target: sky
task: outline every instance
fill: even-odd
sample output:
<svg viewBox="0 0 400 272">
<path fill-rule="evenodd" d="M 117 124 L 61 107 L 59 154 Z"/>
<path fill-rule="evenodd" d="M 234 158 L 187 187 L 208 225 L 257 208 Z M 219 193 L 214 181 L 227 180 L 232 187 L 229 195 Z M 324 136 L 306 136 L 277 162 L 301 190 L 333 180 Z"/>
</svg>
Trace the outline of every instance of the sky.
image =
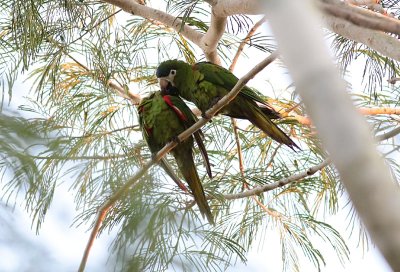
<svg viewBox="0 0 400 272">
<path fill-rule="evenodd" d="M 73 193 L 68 191 L 68 179 L 58 186 L 54 200 L 38 235 L 36 235 L 29 216 L 22 205 L 15 206 L 13 213 L 10 207 L 1 211 L 0 216 L 0 254 L 1 258 L 0 265 L 0 272 L 29 271 L 54 271 L 54 267 L 59 271 L 75 271 L 78 266 L 89 236 L 90 224 L 85 224 L 77 228 L 71 225 L 78 212 L 74 210 Z M 337 215 L 328 217 L 327 221 L 340 231 L 347 242 L 351 252 L 351 260 L 342 265 L 333 253 L 327 255 L 327 265 L 321 270 L 325 272 L 336 271 L 380 271 L 385 272 L 390 270 L 376 249 L 372 247 L 369 251 L 363 253 L 361 249 L 357 247 L 357 236 L 348 237 L 346 230 L 347 226 L 345 221 L 348 211 L 344 209 Z M 238 264 L 228 269 L 228 271 L 240 271 L 247 270 L 255 272 L 262 271 L 281 271 L 281 260 L 279 238 L 273 230 L 269 230 L 264 236 L 266 240 L 262 249 L 255 244 L 254 248 L 249 252 L 247 264 Z M 115 232 L 102 234 L 95 242 L 90 255 L 86 271 L 112 271 L 112 261 L 108 262 L 108 246 L 115 236 Z M 265 69 L 250 85 L 256 87 L 274 86 L 271 92 L 286 88 L 289 84 L 286 76 L 282 77 L 282 71 L 276 64 Z M 249 59 L 241 58 L 237 67 L 244 67 L 237 74 L 244 73 L 251 63 Z M 14 97 L 12 104 L 17 105 L 23 103 L 22 97 Z M 313 272 L 313 265 L 306 262 L 301 266 Z M 348 79 L 354 84 L 359 84 L 358 79 Z M 29 89 L 24 88 L 17 85 L 17 89 Z M 342 208 L 346 201 L 342 201 Z M 40 252 L 35 255 L 31 252 Z M 316 244 L 321 248 L 325 246 Z M 269 85 L 264 82 L 269 81 Z"/>
<path fill-rule="evenodd" d="M 11 207 L 0 207 L 0 272 L 29 271 L 75 271 L 78 267 L 90 233 L 90 225 L 71 226 L 77 213 L 75 209 L 73 193 L 68 191 L 68 179 L 58 186 L 54 200 L 38 235 L 31 225 L 31 219 L 21 204 Z M 325 272 L 342 271 L 391 271 L 382 258 L 380 254 L 374 247 L 363 253 L 361 249 L 357 247 L 357 236 L 348 237 L 346 218 L 349 211 L 344 208 L 345 200 L 341 200 L 342 209 L 336 216 L 329 216 L 326 220 L 342 233 L 350 248 L 350 260 L 342 265 L 333 254 L 328 254 L 326 259 L 327 265 L 321 269 Z M 279 237 L 273 230 L 269 230 L 264 236 L 266 240 L 262 249 L 255 245 L 248 255 L 248 261 L 246 265 L 240 264 L 230 267 L 227 271 L 281 271 L 281 261 Z M 290 80 L 286 73 L 279 65 L 273 64 L 260 73 L 249 85 L 263 90 L 268 93 L 280 93 L 290 85 Z M 108 262 L 109 256 L 109 244 L 115 237 L 115 231 L 108 233 L 103 233 L 95 242 L 90 255 L 86 271 L 112 271 L 112 260 Z M 257 51 L 252 51 L 249 55 L 249 59 L 241 57 L 236 67 L 235 74 L 241 76 L 254 66 L 254 59 L 263 59 L 266 55 Z M 360 77 L 362 72 L 362 67 L 354 66 L 352 70 L 352 77 L 347 79 L 352 85 L 354 89 L 362 89 Z M 12 108 L 24 103 L 23 93 L 19 92 L 12 100 Z M 29 82 L 18 82 L 15 89 L 24 90 L 29 90 Z M 313 271 L 314 267 L 308 263 L 302 263 L 303 271 Z M 323 243 L 316 246 L 323 248 Z"/>
</svg>

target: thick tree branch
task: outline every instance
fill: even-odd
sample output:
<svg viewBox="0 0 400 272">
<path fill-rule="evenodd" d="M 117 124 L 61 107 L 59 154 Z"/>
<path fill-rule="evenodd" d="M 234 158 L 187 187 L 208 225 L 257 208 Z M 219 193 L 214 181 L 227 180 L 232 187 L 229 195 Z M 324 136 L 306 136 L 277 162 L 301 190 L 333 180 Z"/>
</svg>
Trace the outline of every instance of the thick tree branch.
<svg viewBox="0 0 400 272">
<path fill-rule="evenodd" d="M 389 36 L 389 35 L 383 32 L 369 29 L 363 27 L 357 26 L 343 19 L 339 18 L 329 15 L 324 15 L 323 20 L 326 26 L 332 31 L 348 39 L 358 42 L 362 43 L 378 52 L 383 55 L 391 58 L 395 60 L 400 61 L 400 42 L 397 38 Z"/>
<path fill-rule="evenodd" d="M 79 267 L 79 272 L 83 272 L 85 268 L 91 248 L 103 221 L 107 213 L 118 200 L 128 191 L 133 189 L 139 183 L 139 179 L 147 172 L 149 168 L 159 161 L 170 151 L 177 145 L 177 141 L 172 141 L 162 148 L 153 159 L 149 161 L 132 177 L 105 202 L 100 208 L 96 220 Z M 183 141 L 203 126 L 222 108 L 235 98 L 240 91 L 246 84 L 252 78 L 269 64 L 276 58 L 278 52 L 274 52 L 248 72 L 244 77 L 240 78 L 234 88 L 205 113 L 206 118 L 202 118 L 189 128 L 177 136 L 179 141 Z"/>
<path fill-rule="evenodd" d="M 203 36 L 203 34 L 185 24 L 182 28 L 182 21 L 175 17 L 162 11 L 138 4 L 135 0 L 104 0 L 106 2 L 119 7 L 125 11 L 134 15 L 140 16 L 147 19 L 152 19 L 160 22 L 163 24 L 168 26 L 181 33 L 185 37 L 196 44 L 200 45 L 199 44 Z"/>
<path fill-rule="evenodd" d="M 319 5 L 325 13 L 334 16 L 338 18 L 344 19 L 358 26 L 365 28 L 387 32 L 395 34 L 400 35 L 400 21 L 383 15 L 377 14 L 371 11 L 360 8 L 355 6 L 349 5 L 340 1 L 334 1 L 330 0 L 331 3 L 325 2 L 323 1 L 319 3 Z"/>
<path fill-rule="evenodd" d="M 318 27 L 319 23 L 317 19 L 319 15 L 312 5 L 310 1 L 279 0 L 281 1 L 265 1 L 269 21 L 278 43 L 280 51 L 287 65 L 308 112 L 313 120 L 318 132 L 340 175 L 342 183 L 348 192 L 354 206 L 372 238 L 393 270 L 400 271 L 400 215 L 398 211 L 400 207 L 400 187 L 393 182 L 391 174 L 381 155 L 376 150 L 375 142 L 365 121 L 360 114 L 356 111 L 350 98 L 346 92 L 346 85 L 339 75 L 329 56 L 329 51 L 324 46 L 322 31 Z"/>
<path fill-rule="evenodd" d="M 224 16 L 226 17 L 238 14 L 251 14 L 253 15 L 262 14 L 263 6 L 262 8 L 261 2 L 263 1 L 253 0 L 245 0 L 247 1 L 239 0 L 214 0 L 210 2 L 213 7 L 214 12 L 220 16 Z"/>
<path fill-rule="evenodd" d="M 223 16 L 212 14 L 210 27 L 205 35 L 185 24 L 182 25 L 182 20 L 164 12 L 153 8 L 138 4 L 135 0 L 104 0 L 106 2 L 119 7 L 129 13 L 151 20 L 155 20 L 160 22 L 165 25 L 170 27 L 198 46 L 202 49 L 208 61 L 210 61 L 219 64 L 220 60 L 216 50 L 217 45 L 225 30 L 226 20 L 226 16 Z"/>
<path fill-rule="evenodd" d="M 394 137 L 399 134 L 400 134 L 400 127 L 398 127 L 392 130 L 379 135 L 376 135 L 375 138 L 377 141 L 382 141 L 387 140 Z"/>
<path fill-rule="evenodd" d="M 217 45 L 225 31 L 227 21 L 227 17 L 222 17 L 215 14 L 212 9 L 211 16 L 211 21 L 210 26 L 208 30 L 201 40 L 199 45 L 205 54 L 207 59 L 212 62 L 220 65 L 221 61 L 217 53 Z"/>
<path fill-rule="evenodd" d="M 369 22 L 365 25 L 361 26 L 357 26 L 350 22 L 338 17 L 326 14 L 323 17 L 326 26 L 332 31 L 351 40 L 359 42 L 364 44 L 382 54 L 398 61 L 400 61 L 400 41 L 397 39 L 383 32 L 366 28 L 374 23 Z M 261 14 L 260 5 L 263 1 L 255 0 L 249 0 L 245 1 L 235 0 L 212 0 L 213 7 L 213 11 L 220 16 L 229 16 L 237 14 Z M 379 15 L 379 19 L 388 24 L 388 28 L 384 28 L 383 23 L 379 23 L 381 29 L 390 32 L 392 28 L 398 29 L 399 22 L 390 18 L 382 16 L 373 12 L 355 7 L 348 6 L 349 10 L 353 11 L 359 14 L 363 12 L 367 14 L 369 19 L 372 19 Z M 373 22 L 377 22 L 374 19 Z"/>
</svg>

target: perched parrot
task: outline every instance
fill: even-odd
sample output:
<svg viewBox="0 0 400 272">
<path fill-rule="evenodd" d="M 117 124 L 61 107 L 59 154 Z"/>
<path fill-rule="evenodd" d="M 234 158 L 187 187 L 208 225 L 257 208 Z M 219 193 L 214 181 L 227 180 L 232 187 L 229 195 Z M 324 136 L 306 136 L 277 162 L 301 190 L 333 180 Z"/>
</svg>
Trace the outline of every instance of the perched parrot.
<svg viewBox="0 0 400 272">
<path fill-rule="evenodd" d="M 143 136 L 148 145 L 151 152 L 155 154 L 170 141 L 175 139 L 178 135 L 197 121 L 196 117 L 180 97 L 176 95 L 166 95 L 162 92 L 158 91 L 143 99 L 138 108 L 139 116 L 139 121 L 143 134 Z M 205 162 L 207 172 L 210 178 L 212 177 L 207 153 L 204 144 L 202 140 L 204 136 L 200 129 L 191 136 L 176 146 L 171 152 L 175 158 L 179 169 L 187 183 L 202 214 L 206 216 L 210 224 L 214 224 L 213 217 L 205 196 L 204 190 L 196 169 L 193 157 L 194 138 L 196 141 Z M 166 169 L 165 161 L 161 161 L 161 165 L 171 177 L 171 170 Z M 180 181 L 173 178 L 180 188 L 183 186 Z M 171 88 L 169 93 L 176 93 L 175 88 Z"/>
<path fill-rule="evenodd" d="M 169 60 L 161 63 L 157 69 L 156 74 L 159 80 L 160 86 L 163 91 L 168 93 L 169 89 L 178 91 L 180 96 L 187 100 L 192 102 L 204 113 L 231 90 L 238 81 L 238 78 L 228 70 L 218 65 L 207 62 L 201 62 L 191 65 L 185 62 L 177 60 Z M 235 98 L 227 105 L 221 109 L 219 113 L 235 118 L 248 120 L 277 142 L 284 144 L 293 149 L 295 147 L 300 148 L 270 119 L 277 119 L 281 116 L 274 110 L 254 91 L 246 85 Z"/>
</svg>

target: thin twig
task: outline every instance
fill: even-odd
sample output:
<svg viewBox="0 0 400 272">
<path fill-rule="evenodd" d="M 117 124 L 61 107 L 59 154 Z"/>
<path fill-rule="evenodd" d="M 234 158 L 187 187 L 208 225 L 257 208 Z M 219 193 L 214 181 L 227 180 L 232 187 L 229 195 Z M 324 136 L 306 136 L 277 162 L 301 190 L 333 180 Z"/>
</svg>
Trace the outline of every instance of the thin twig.
<svg viewBox="0 0 400 272">
<path fill-rule="evenodd" d="M 124 89 L 122 86 L 115 82 L 111 80 L 110 79 L 107 83 L 111 88 L 115 90 L 118 95 L 124 98 L 129 100 L 135 105 L 139 104 L 141 99 L 140 95 L 135 94 L 131 92 L 127 89 Z M 77 64 L 81 67 L 88 72 L 90 72 L 90 69 L 85 65 L 79 61 L 69 53 L 65 50 L 65 48 L 52 38 L 49 38 L 49 42 L 50 40 L 54 45 L 58 47 L 61 52 L 62 52 L 71 59 Z"/>
<path fill-rule="evenodd" d="M 400 115 L 400 108 L 381 107 L 375 108 L 361 107 L 357 109 L 361 114 L 366 116 L 381 115 L 389 115 L 391 114 L 396 115 Z M 301 124 L 304 125 L 312 125 L 312 121 L 309 117 L 300 115 L 293 113 L 287 115 L 284 113 L 281 115 L 284 117 L 289 117 L 296 120 L 297 121 Z"/>
<path fill-rule="evenodd" d="M 241 173 L 243 178 L 244 178 L 244 173 L 243 156 L 242 151 L 239 138 L 237 127 L 237 123 L 235 118 L 231 118 L 231 122 L 235 138 L 237 149 L 238 156 L 239 162 L 239 169 Z"/>
<path fill-rule="evenodd" d="M 321 170 L 332 162 L 328 157 L 327 159 L 318 164 L 312 167 L 307 170 L 291 176 L 280 180 L 276 182 L 268 184 L 262 186 L 258 186 L 250 190 L 241 193 L 231 194 L 222 195 L 223 198 L 227 200 L 241 199 L 242 198 L 251 197 L 258 194 L 276 189 L 285 185 L 288 185 L 294 182 L 298 182 L 299 180 L 303 179 L 308 176 L 310 176 Z M 375 136 L 376 141 L 383 141 L 391 138 L 399 134 L 400 134 L 400 126 L 388 132 Z M 209 195 L 207 197 L 208 200 L 215 199 L 213 196 Z M 193 206 L 196 202 L 192 201 L 187 208 Z"/>
<path fill-rule="evenodd" d="M 271 166 L 276 155 L 278 151 L 282 145 L 281 142 L 276 148 L 272 154 L 269 161 L 266 165 L 266 169 L 267 169 Z"/>
<path fill-rule="evenodd" d="M 394 129 L 385 133 L 381 134 L 376 136 L 375 139 L 380 142 L 381 141 L 383 141 L 391 138 L 399 134 L 400 134 L 400 127 L 398 127 Z"/>
<path fill-rule="evenodd" d="M 245 45 L 249 42 L 251 38 L 260 26 L 266 21 L 267 17 L 265 16 L 255 24 L 254 25 L 249 31 L 246 36 L 242 41 L 239 46 L 235 55 L 229 68 L 230 71 L 233 71 L 240 56 L 243 51 Z"/>
<path fill-rule="evenodd" d="M 231 118 L 231 122 L 233 129 L 234 134 L 237 148 L 237 152 L 239 161 L 239 169 L 243 182 L 243 189 L 249 189 L 244 172 L 243 156 L 239 138 L 238 131 L 237 123 L 235 118 Z M 236 65 L 238 59 L 242 52 L 245 45 L 250 39 L 261 25 L 266 21 L 266 17 L 264 17 L 254 25 L 250 30 L 243 41 L 241 42 L 229 68 L 229 69 L 232 73 Z M 259 206 L 267 212 L 266 207 L 260 202 L 256 196 L 251 197 L 254 199 Z"/>
<path fill-rule="evenodd" d="M 392 84 L 396 84 L 396 82 L 400 81 L 400 78 L 398 77 L 393 77 L 387 80 L 388 82 L 388 83 Z"/>
<path fill-rule="evenodd" d="M 91 27 L 91 28 L 86 30 L 85 32 L 75 39 L 67 44 L 66 46 L 69 46 L 79 40 L 83 38 L 86 34 L 90 33 L 90 32 L 101 24 L 117 14 L 123 10 L 121 9 L 119 9 L 103 19 L 98 22 Z"/>
<path fill-rule="evenodd" d="M 103 221 L 107 213 L 112 207 L 121 197 L 125 193 L 130 190 L 139 183 L 139 179 L 146 173 L 149 168 L 157 162 L 177 145 L 177 141 L 173 141 L 164 146 L 156 155 L 153 159 L 149 161 L 132 177 L 119 189 L 100 207 L 98 214 L 83 256 L 78 271 L 83 272 L 85 268 L 91 248 Z M 183 141 L 203 126 L 222 108 L 235 98 L 236 96 L 249 80 L 250 80 L 258 73 L 274 60 L 278 55 L 276 51 L 270 55 L 250 70 L 246 75 L 239 79 L 239 80 L 231 91 L 215 104 L 213 107 L 206 111 L 205 118 L 202 118 L 189 128 L 177 136 L 179 141 Z"/>
<path fill-rule="evenodd" d="M 133 126 L 128 126 L 113 130 L 101 132 L 99 133 L 87 134 L 80 136 L 73 136 L 69 138 L 71 138 L 75 139 L 86 138 L 102 136 L 107 135 L 113 134 L 113 133 L 125 130 L 139 131 L 139 125 L 131 125 Z"/>
<path fill-rule="evenodd" d="M 223 195 L 224 198 L 228 200 L 244 198 L 259 194 L 268 191 L 275 189 L 294 182 L 314 174 L 318 171 L 322 169 L 331 163 L 330 158 L 326 158 L 323 162 L 312 167 L 307 170 L 291 176 L 280 180 L 276 182 L 256 187 L 250 190 L 243 192 L 235 194 L 231 194 Z M 375 137 L 377 141 L 383 141 L 391 138 L 399 134 L 400 134 L 400 126 L 388 132 L 378 135 Z"/>
<path fill-rule="evenodd" d="M 33 156 L 35 155 L 30 156 L 31 158 L 41 160 L 109 160 L 113 159 L 124 158 L 129 157 L 129 154 L 109 154 L 111 155 L 103 156 L 99 155 L 85 156 L 77 156 L 73 157 L 63 156 Z"/>
<path fill-rule="evenodd" d="M 250 190 L 244 192 L 233 194 L 223 195 L 224 199 L 230 200 L 244 198 L 259 194 L 268 191 L 281 187 L 288 184 L 314 174 L 318 171 L 330 164 L 330 159 L 325 159 L 324 161 L 308 169 L 307 170 L 291 176 L 280 180 L 276 182 L 259 186 L 256 187 Z"/>
</svg>

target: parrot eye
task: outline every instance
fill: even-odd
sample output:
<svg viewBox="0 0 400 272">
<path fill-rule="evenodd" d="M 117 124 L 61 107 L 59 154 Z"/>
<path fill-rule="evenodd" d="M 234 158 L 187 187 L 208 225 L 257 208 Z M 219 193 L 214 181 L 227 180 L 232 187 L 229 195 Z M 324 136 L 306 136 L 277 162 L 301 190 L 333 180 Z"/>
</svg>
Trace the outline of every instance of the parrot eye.
<svg viewBox="0 0 400 272">
<path fill-rule="evenodd" d="M 170 73 L 170 75 L 175 76 L 176 74 L 176 70 L 171 70 Z"/>
</svg>

